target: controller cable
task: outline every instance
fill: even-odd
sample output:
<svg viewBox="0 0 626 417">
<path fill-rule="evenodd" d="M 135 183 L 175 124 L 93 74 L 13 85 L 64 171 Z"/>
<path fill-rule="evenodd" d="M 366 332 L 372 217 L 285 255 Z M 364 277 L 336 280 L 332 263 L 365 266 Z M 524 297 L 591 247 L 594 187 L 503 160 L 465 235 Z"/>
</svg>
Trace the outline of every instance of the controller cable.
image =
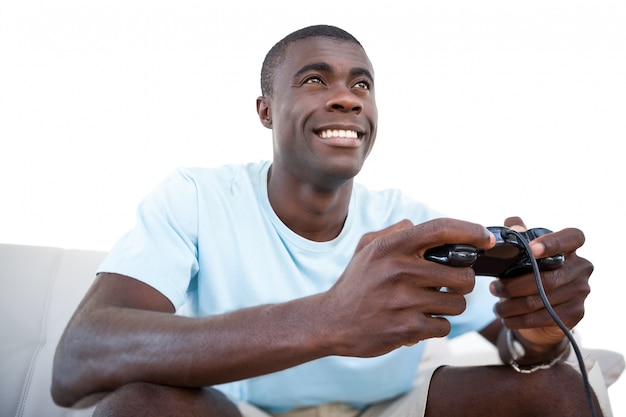
<svg viewBox="0 0 626 417">
<path fill-rule="evenodd" d="M 515 230 L 510 229 L 502 234 L 514 235 L 523 246 L 527 253 L 532 265 L 536 285 L 543 303 L 551 317 L 569 340 L 572 347 L 575 353 L 583 380 L 584 385 L 592 416 L 596 417 L 596 412 L 592 392 L 584 362 L 580 349 L 572 333 L 557 315 L 550 303 L 545 292 L 541 278 L 537 261 L 533 254 L 529 244 L 523 236 Z"/>
</svg>

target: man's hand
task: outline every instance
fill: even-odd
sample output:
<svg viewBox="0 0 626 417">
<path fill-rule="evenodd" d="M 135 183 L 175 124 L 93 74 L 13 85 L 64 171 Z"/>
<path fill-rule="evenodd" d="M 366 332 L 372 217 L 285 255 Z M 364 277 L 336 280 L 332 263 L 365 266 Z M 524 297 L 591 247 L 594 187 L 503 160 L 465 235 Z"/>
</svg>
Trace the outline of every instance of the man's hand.
<svg viewBox="0 0 626 417">
<path fill-rule="evenodd" d="M 584 302 L 590 291 L 588 280 L 593 270 L 593 265 L 585 259 L 578 256 L 575 251 L 584 244 L 585 238 L 583 232 L 577 229 L 570 228 L 542 236 L 529 243 L 535 257 L 540 258 L 565 253 L 565 264 L 556 270 L 542 272 L 542 283 L 551 305 L 559 317 L 570 330 L 584 317 Z M 496 307 L 496 311 L 506 327 L 516 330 L 516 335 L 539 352 L 544 346 L 547 351 L 563 339 L 564 334 L 551 318 L 540 297 L 533 274 L 531 273 L 517 278 L 495 280 L 491 286 L 492 293 L 501 298 Z M 512 217 L 505 220 L 505 226 L 518 230 L 525 230 L 526 227 L 520 218 Z"/>
<path fill-rule="evenodd" d="M 411 345 L 428 338 L 446 336 L 451 329 L 448 320 L 437 316 L 461 314 L 465 308 L 464 296 L 474 288 L 474 271 L 470 268 L 458 268 L 441 265 L 424 259 L 424 253 L 427 249 L 444 244 L 466 243 L 482 249 L 494 246 L 495 238 L 484 226 L 451 219 L 439 219 L 415 226 L 406 220 L 381 231 L 364 235 L 350 263 L 336 284 L 325 295 L 323 305 L 329 337 L 338 355 L 367 357 L 381 355 L 404 345 Z"/>
</svg>

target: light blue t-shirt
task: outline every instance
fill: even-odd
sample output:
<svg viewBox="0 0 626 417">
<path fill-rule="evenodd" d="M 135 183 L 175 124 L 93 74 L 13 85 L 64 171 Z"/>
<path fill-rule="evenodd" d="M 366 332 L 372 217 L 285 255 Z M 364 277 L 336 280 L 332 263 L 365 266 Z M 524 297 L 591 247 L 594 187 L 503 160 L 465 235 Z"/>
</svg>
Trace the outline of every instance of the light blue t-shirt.
<svg viewBox="0 0 626 417">
<path fill-rule="evenodd" d="M 214 315 L 260 304 L 277 303 L 325 291 L 335 283 L 349 262 L 361 237 L 366 233 L 379 230 L 407 218 L 418 224 L 440 215 L 396 190 L 372 191 L 358 184 L 354 185 L 346 222 L 339 236 L 329 242 L 314 242 L 299 236 L 284 225 L 271 208 L 267 195 L 267 177 L 270 161 L 245 165 L 226 166 L 214 169 L 199 168 L 179 169 L 158 186 L 139 206 L 137 225 L 115 245 L 99 268 L 99 272 L 113 272 L 139 279 L 163 293 L 182 314 L 197 316 Z M 337 401 L 363 405 L 394 397 L 411 389 L 425 343 L 419 343 L 411 347 L 404 347 L 377 358 L 327 357 L 271 374 L 217 386 L 233 400 L 245 401 L 273 411 Z M 478 279 L 474 292 L 467 296 L 467 309 L 461 316 L 449 317 L 452 327 L 451 337 L 470 331 L 479 330 L 494 319 L 492 308 L 494 299 Z"/>
</svg>

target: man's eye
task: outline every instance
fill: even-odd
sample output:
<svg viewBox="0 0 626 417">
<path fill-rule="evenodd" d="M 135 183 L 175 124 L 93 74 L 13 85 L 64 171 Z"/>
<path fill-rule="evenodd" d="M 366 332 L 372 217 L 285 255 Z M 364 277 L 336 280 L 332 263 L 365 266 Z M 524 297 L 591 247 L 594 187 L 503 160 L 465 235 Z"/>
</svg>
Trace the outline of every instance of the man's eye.
<svg viewBox="0 0 626 417">
<path fill-rule="evenodd" d="M 322 83 L 322 79 L 318 76 L 311 76 L 304 80 L 305 85 L 306 84 L 320 84 Z"/>
<path fill-rule="evenodd" d="M 356 88 L 368 90 L 370 89 L 370 83 L 366 81 L 359 81 L 361 82 L 357 82 L 355 85 Z"/>
</svg>

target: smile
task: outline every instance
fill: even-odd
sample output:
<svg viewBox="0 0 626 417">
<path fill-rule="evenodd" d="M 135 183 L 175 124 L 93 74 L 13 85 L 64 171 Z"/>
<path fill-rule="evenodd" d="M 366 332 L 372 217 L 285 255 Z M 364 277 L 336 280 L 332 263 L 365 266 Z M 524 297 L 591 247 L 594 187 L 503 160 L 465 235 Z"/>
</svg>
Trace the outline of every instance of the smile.
<svg viewBox="0 0 626 417">
<path fill-rule="evenodd" d="M 318 132 L 319 136 L 324 139 L 337 138 L 341 138 L 358 139 L 359 135 L 357 131 L 352 130 L 334 129 L 329 129 Z"/>
</svg>

